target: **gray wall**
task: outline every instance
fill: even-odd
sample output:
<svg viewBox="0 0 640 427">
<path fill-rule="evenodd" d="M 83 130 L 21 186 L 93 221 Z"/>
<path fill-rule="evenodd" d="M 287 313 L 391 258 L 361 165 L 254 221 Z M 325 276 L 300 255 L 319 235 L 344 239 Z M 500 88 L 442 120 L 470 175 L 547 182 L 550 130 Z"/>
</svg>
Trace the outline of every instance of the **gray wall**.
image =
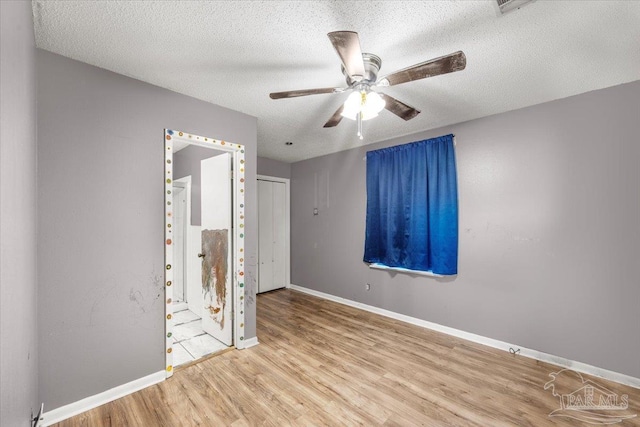
<svg viewBox="0 0 640 427">
<path fill-rule="evenodd" d="M 38 371 L 37 350 L 36 211 L 36 129 L 35 48 L 31 2 L 12 2 L 0 1 L 0 8 L 0 426 L 30 426 L 30 415 L 39 409 L 37 397 Z"/>
<path fill-rule="evenodd" d="M 261 157 L 257 157 L 257 174 L 262 175 L 290 179 L 291 175 L 291 164 L 267 158 Z"/>
<path fill-rule="evenodd" d="M 256 205 L 256 118 L 245 115 L 53 54 L 39 50 L 37 56 L 38 88 L 38 153 L 39 299 L 40 397 L 50 410 L 164 369 L 164 297 L 163 127 L 246 144 L 247 200 L 247 277 L 246 338 L 255 336 L 255 293 L 257 230 Z"/>
<path fill-rule="evenodd" d="M 292 283 L 418 318 L 631 375 L 640 378 L 640 271 L 637 266 L 640 246 L 640 81 L 397 139 L 292 164 Z M 459 275 L 452 279 L 415 277 L 370 269 L 362 262 L 365 224 L 365 151 L 450 133 L 456 134 L 460 208 Z M 312 210 L 317 196 L 320 212 L 314 218 Z M 314 174 L 320 187 L 314 192 Z M 365 283 L 371 283 L 371 291 L 365 291 Z"/>
<path fill-rule="evenodd" d="M 222 153 L 222 151 L 196 146 L 190 146 L 180 150 L 174 154 L 173 164 L 174 168 L 173 172 L 175 180 L 191 175 L 191 225 L 201 226 L 201 160 L 215 156 Z"/>
</svg>

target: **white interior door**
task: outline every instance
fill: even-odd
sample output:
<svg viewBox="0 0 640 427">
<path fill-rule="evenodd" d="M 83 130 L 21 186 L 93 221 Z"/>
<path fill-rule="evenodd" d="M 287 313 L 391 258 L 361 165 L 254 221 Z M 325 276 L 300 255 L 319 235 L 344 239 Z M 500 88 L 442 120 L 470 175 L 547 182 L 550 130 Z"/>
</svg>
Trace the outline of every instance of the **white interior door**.
<svg viewBox="0 0 640 427">
<path fill-rule="evenodd" d="M 186 290 L 188 309 L 199 317 L 203 316 L 202 268 L 202 262 L 198 255 L 201 251 L 202 247 L 201 242 L 201 227 L 190 225 L 188 228 L 187 245 L 186 249 L 187 253 L 187 260 L 186 264 L 187 272 L 187 283 Z"/>
<path fill-rule="evenodd" d="M 286 185 L 282 182 L 258 180 L 259 252 L 259 292 L 264 292 L 285 287 L 287 279 L 286 273 L 287 269 L 286 256 L 287 243 L 286 220 Z"/>
<path fill-rule="evenodd" d="M 203 330 L 225 344 L 231 346 L 233 326 L 232 311 L 233 304 L 232 285 L 232 231 L 231 164 L 231 158 L 228 153 L 224 153 L 201 161 L 201 224 L 202 292 L 203 299 L 202 324 Z"/>
</svg>

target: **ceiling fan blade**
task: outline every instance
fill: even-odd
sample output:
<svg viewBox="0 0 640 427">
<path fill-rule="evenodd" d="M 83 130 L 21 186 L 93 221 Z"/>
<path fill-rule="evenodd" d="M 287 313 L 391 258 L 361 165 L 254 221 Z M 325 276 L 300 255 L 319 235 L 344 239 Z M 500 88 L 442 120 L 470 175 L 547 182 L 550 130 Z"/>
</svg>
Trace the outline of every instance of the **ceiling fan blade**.
<svg viewBox="0 0 640 427">
<path fill-rule="evenodd" d="M 358 33 L 351 31 L 338 31 L 328 33 L 329 38 L 340 58 L 344 68 L 349 76 L 355 81 L 359 81 L 363 79 L 365 72 L 364 64 Z"/>
<path fill-rule="evenodd" d="M 420 111 L 390 96 L 382 93 L 379 93 L 382 98 L 385 102 L 385 109 L 386 109 L 401 118 L 407 121 L 417 116 L 420 112 Z"/>
<path fill-rule="evenodd" d="M 312 89 L 289 91 L 270 93 L 270 99 L 277 99 L 290 98 L 317 94 L 338 93 L 345 91 L 343 88 L 320 88 L 316 89 Z"/>
<path fill-rule="evenodd" d="M 377 84 L 380 86 L 391 86 L 448 73 L 463 70 L 466 66 L 466 58 L 462 50 L 451 54 L 447 55 L 417 64 L 407 68 L 398 71 L 384 77 Z"/>
<path fill-rule="evenodd" d="M 323 127 L 326 128 L 330 127 L 334 127 L 339 124 L 342 119 L 343 116 L 341 114 L 343 110 L 344 106 L 344 104 L 342 104 L 339 108 L 325 124 Z"/>
</svg>

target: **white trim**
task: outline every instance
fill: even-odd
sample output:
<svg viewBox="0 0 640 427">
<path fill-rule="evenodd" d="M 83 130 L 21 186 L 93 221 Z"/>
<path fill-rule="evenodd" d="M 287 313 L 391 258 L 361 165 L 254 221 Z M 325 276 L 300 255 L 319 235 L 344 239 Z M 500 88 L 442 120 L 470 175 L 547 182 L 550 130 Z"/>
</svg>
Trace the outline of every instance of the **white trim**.
<svg viewBox="0 0 640 427">
<path fill-rule="evenodd" d="M 248 348 L 256 346 L 259 344 L 258 339 L 257 337 L 253 337 L 245 340 L 245 344 L 244 349 L 248 349 Z"/>
<path fill-rule="evenodd" d="M 166 376 L 165 371 L 163 370 L 138 379 L 75 402 L 52 410 L 44 413 L 43 418 L 44 422 L 43 426 L 49 426 L 60 422 L 74 416 L 138 391 L 161 382 L 165 380 Z"/>
<path fill-rule="evenodd" d="M 332 295 L 311 289 L 291 284 L 290 289 L 297 291 L 370 312 L 456 337 L 487 346 L 506 351 L 511 348 L 520 349 L 519 355 L 591 375 L 640 389 L 640 378 L 633 377 L 628 375 L 593 366 L 585 363 L 572 360 L 497 340 L 409 316 Z"/>
<path fill-rule="evenodd" d="M 191 190 L 192 192 L 192 176 L 190 175 L 173 181 L 173 187 L 176 183 L 183 185 L 186 197 L 186 204 L 183 234 L 184 232 L 183 257 L 183 301 L 188 305 L 188 298 L 187 285 L 190 280 L 189 274 L 190 272 L 188 260 L 188 250 L 190 246 L 191 206 L 192 200 Z M 179 311 L 178 306 L 174 301 L 173 311 Z"/>
<path fill-rule="evenodd" d="M 381 270 L 393 271 L 407 274 L 424 276 L 433 277 L 444 277 L 443 275 L 437 274 L 430 271 L 425 271 L 415 270 L 398 267 L 391 267 L 383 264 L 377 263 L 369 263 L 369 268 Z"/>
<path fill-rule="evenodd" d="M 277 182 L 285 183 L 286 184 L 290 183 L 290 179 L 289 178 L 285 178 L 258 174 L 256 179 L 261 180 Z"/>
<path fill-rule="evenodd" d="M 176 312 L 186 310 L 188 309 L 188 305 L 187 302 L 183 301 L 179 303 L 173 302 L 173 312 Z"/>
<path fill-rule="evenodd" d="M 257 180 L 285 183 L 285 213 L 286 211 L 285 220 L 285 284 L 290 284 L 291 264 L 291 256 L 290 222 L 290 179 L 257 174 Z M 256 284 L 257 289 L 259 290 L 259 279 Z M 287 289 L 290 286 L 286 285 Z"/>
</svg>

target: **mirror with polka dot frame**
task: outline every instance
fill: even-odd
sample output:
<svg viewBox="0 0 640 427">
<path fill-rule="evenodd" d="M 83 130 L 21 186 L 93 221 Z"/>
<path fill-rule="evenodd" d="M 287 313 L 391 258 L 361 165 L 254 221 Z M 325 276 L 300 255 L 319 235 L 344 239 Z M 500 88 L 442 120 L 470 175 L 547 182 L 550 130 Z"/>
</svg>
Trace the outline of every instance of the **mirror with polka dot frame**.
<svg viewBox="0 0 640 427">
<path fill-rule="evenodd" d="M 177 326 L 174 331 L 175 304 L 174 295 L 179 296 L 184 291 L 174 292 L 177 276 L 174 264 L 176 255 L 176 212 L 174 202 L 174 182 L 178 177 L 174 177 L 175 167 L 174 157 L 179 149 L 193 146 L 207 148 L 222 154 L 202 161 L 213 160 L 217 157 L 230 160 L 231 181 L 227 188 L 231 193 L 230 232 L 224 233 L 224 239 L 221 239 L 220 230 L 203 230 L 203 236 L 210 236 L 212 240 L 202 244 L 202 251 L 198 255 L 207 274 L 200 274 L 198 280 L 206 300 L 210 298 L 202 309 L 203 324 L 207 321 L 221 323 L 220 318 L 222 314 L 216 302 L 230 309 L 228 314 L 225 328 L 229 330 L 229 341 L 224 344 L 240 349 L 244 348 L 244 319 L 245 295 L 244 272 L 245 188 L 245 146 L 213 138 L 200 136 L 177 130 L 165 129 L 164 135 L 165 147 L 165 174 L 164 178 L 165 206 L 165 358 L 166 377 L 173 375 L 174 365 L 178 364 L 176 350 L 184 350 L 177 343 Z M 230 247 L 230 256 L 221 263 L 213 263 L 205 256 L 215 257 L 214 253 L 205 251 L 207 247 L 221 247 Z M 226 274 L 222 274 L 222 280 L 229 284 L 230 295 L 220 293 L 220 265 L 224 265 Z M 216 292 L 211 292 L 211 286 L 215 287 Z"/>
</svg>

